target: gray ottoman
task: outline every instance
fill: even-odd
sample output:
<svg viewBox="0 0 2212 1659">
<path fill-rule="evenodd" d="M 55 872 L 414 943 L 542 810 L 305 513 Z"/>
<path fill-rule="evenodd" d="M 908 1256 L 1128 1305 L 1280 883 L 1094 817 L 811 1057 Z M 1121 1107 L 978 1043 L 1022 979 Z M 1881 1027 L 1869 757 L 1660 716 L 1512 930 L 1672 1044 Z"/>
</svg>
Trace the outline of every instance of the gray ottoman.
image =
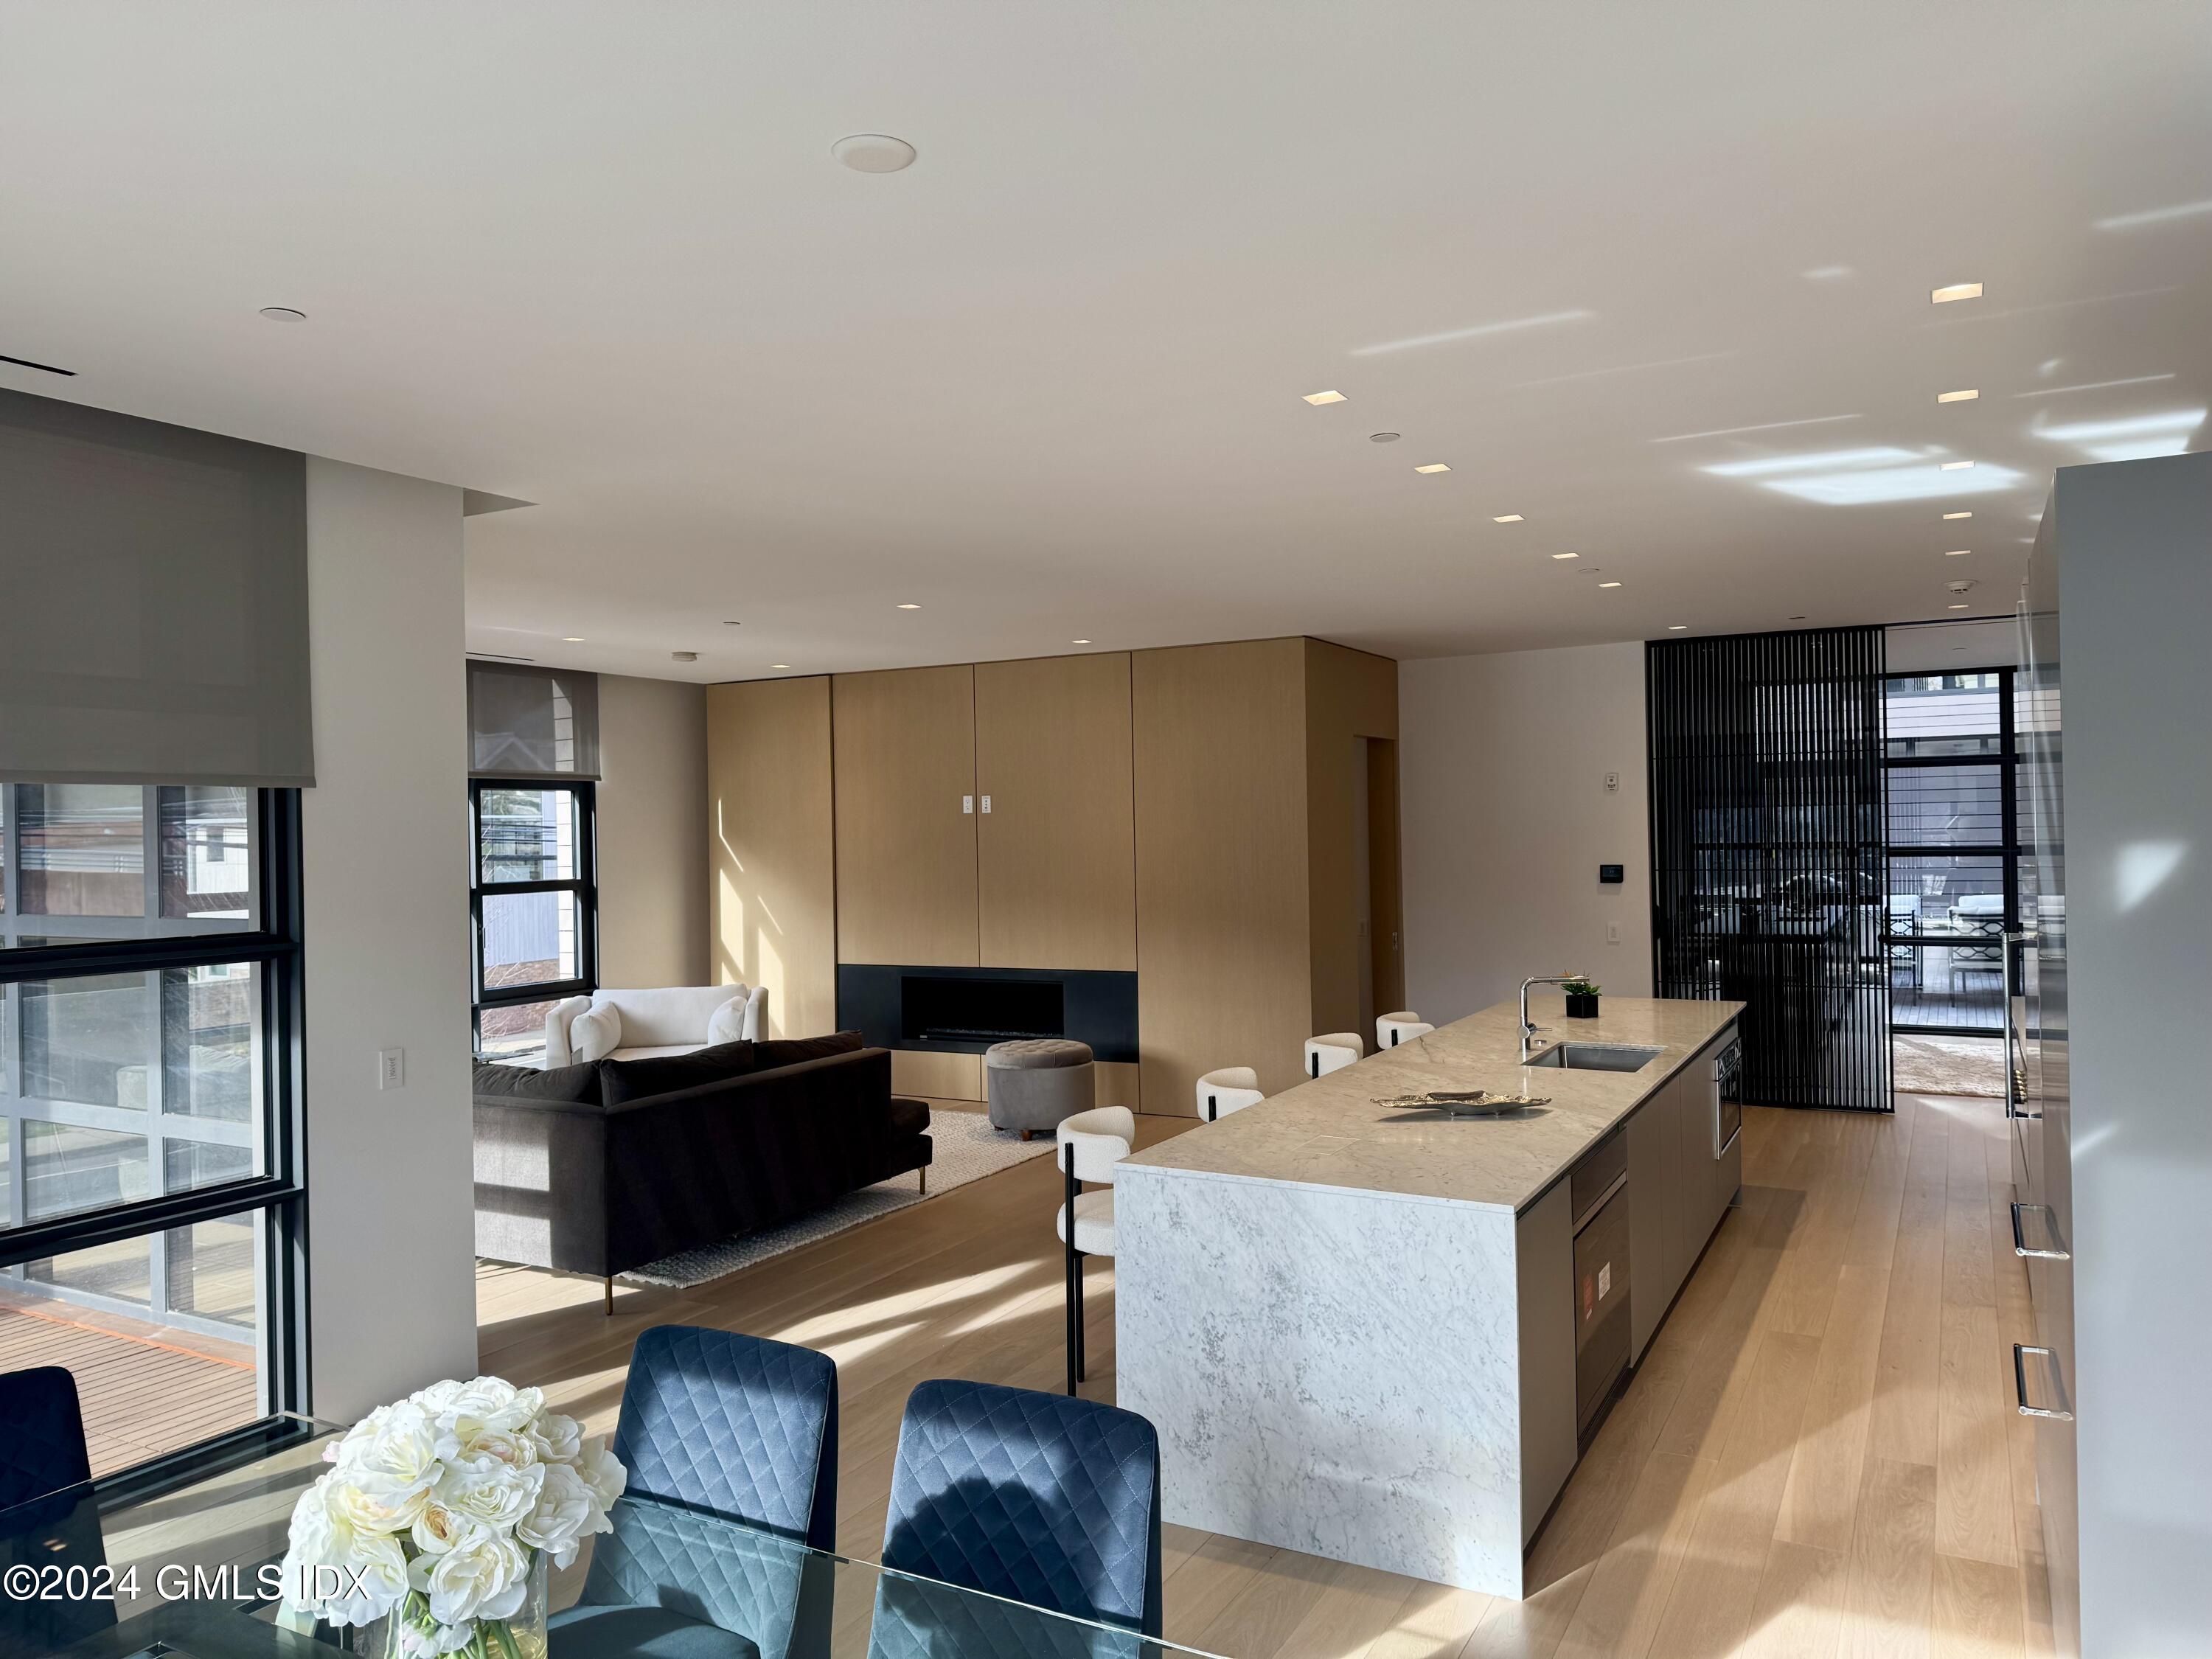
<svg viewBox="0 0 2212 1659">
<path fill-rule="evenodd" d="M 996 1127 L 1018 1129 L 1025 1142 L 1036 1132 L 1053 1132 L 1064 1119 L 1096 1104 L 1092 1051 L 1087 1044 L 1068 1039 L 1044 1038 L 1000 1042 L 986 1050 L 984 1060 L 989 1121 Z"/>
</svg>

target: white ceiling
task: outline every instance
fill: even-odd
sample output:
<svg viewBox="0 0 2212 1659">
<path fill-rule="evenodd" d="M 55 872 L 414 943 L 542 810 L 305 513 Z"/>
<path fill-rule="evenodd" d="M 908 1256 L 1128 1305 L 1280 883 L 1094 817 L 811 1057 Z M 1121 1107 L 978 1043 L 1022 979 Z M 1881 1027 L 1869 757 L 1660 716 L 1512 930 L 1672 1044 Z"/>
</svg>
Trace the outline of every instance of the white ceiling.
<svg viewBox="0 0 2212 1659">
<path fill-rule="evenodd" d="M 599 669 L 698 679 L 988 658 L 1303 631 L 1402 656 L 1830 623 L 1942 617 L 1961 577 L 1975 613 L 2006 611 L 2052 466 L 2089 459 L 2079 424 L 2203 409 L 2212 399 L 2212 210 L 2100 228 L 2098 221 L 2212 200 L 2212 6 L 2144 0 L 1783 6 L 1738 3 L 130 3 L 3 0 L 0 18 L 0 352 L 78 369 L 69 381 L 0 365 L 0 383 L 448 481 L 538 503 L 468 521 L 471 646 Z M 1729 477 L 1701 469 L 1759 458 L 1893 448 L 1899 486 L 1962 490 L 2008 468 L 2016 484 L 1972 495 L 1822 505 L 1768 486 L 1860 465 Z M 921 159 L 895 176 L 845 171 L 828 147 L 865 131 L 903 137 Z M 1968 280 L 1984 299 L 1932 307 L 1931 288 Z M 2148 444 L 2209 441 L 2181 423 Z"/>
</svg>

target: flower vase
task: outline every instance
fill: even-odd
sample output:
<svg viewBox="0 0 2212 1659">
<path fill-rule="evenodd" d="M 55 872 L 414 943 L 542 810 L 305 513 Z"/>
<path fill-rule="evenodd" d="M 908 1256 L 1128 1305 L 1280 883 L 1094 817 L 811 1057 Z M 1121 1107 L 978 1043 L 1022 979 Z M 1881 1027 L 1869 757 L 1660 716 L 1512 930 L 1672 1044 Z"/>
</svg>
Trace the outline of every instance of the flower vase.
<svg viewBox="0 0 2212 1659">
<path fill-rule="evenodd" d="M 465 1636 L 458 1627 L 448 1635 L 431 1616 L 426 1595 L 411 1589 L 392 1613 L 356 1629 L 351 1650 L 361 1659 L 434 1659 L 447 1652 L 460 1659 L 548 1659 L 548 1570 L 545 1552 L 532 1550 L 521 1605 L 505 1620 L 477 1618 Z"/>
</svg>

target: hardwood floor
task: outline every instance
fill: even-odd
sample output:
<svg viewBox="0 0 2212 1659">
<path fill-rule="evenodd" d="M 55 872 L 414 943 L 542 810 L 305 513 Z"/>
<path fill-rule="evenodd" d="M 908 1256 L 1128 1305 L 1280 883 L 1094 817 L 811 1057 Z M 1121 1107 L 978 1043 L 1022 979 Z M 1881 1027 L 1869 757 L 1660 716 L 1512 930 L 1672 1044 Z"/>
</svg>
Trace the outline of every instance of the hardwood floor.
<svg viewBox="0 0 2212 1659">
<path fill-rule="evenodd" d="M 1240 1659 L 1501 1659 L 1507 1656 L 1827 1656 L 1991 1659 L 2049 1650 L 2030 1428 L 2009 1401 L 2008 1343 L 2029 1337 L 2026 1278 L 2010 1249 L 2008 1155 L 1998 1102 L 1907 1096 L 1893 1116 L 1747 1110 L 1743 1206 L 1727 1218 L 1532 1550 L 1537 1592 L 1512 1602 L 1171 1526 L 1166 1537 L 1166 1633 L 1172 1639 Z M 598 1282 L 486 1265 L 478 1278 L 482 1358 L 486 1370 L 541 1386 L 595 1433 L 611 1430 L 630 1343 L 646 1325 L 674 1321 L 728 1327 L 823 1348 L 839 1362 L 842 1426 L 839 1538 L 847 1552 L 872 1559 L 879 1548 L 898 1417 L 909 1389 L 927 1376 L 958 1376 L 1051 1389 L 1062 1379 L 1060 1262 L 1052 1226 L 1057 1176 L 1037 1159 L 689 1293 L 618 1288 L 613 1318 L 601 1316 Z M 1114 1397 L 1110 1263 L 1093 1262 L 1090 1282 L 1091 1397 Z M 1189 1126 L 1178 1119 L 1142 1118 L 1145 1144 Z"/>
</svg>

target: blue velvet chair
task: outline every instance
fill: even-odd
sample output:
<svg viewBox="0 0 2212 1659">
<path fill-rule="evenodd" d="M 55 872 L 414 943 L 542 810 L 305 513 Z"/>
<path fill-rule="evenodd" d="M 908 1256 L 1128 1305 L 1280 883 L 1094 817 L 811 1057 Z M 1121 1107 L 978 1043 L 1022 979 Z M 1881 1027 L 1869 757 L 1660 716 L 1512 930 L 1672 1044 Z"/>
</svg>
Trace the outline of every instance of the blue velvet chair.
<svg viewBox="0 0 2212 1659">
<path fill-rule="evenodd" d="M 727 1331 L 666 1325 L 643 1332 L 634 1349 L 612 1449 L 629 1474 L 625 1498 L 643 1501 L 617 1506 L 613 1533 L 597 1539 L 580 1603 L 555 1618 L 550 1633 L 552 1659 L 636 1655 L 653 1659 L 767 1659 L 828 1652 L 830 1582 L 827 1565 L 806 1552 L 835 1547 L 838 1419 L 836 1364 L 817 1351 Z"/>
<path fill-rule="evenodd" d="M 883 1560 L 884 1566 L 1073 1616 L 1158 1637 L 1162 1622 L 1162 1507 L 1158 1440 L 1152 1425 L 1134 1413 L 1079 1398 L 971 1382 L 939 1380 L 918 1385 L 907 1403 L 894 1468 Z M 879 1601 L 877 1646 L 884 1651 L 884 1611 Z"/>
<path fill-rule="evenodd" d="M 0 1569 L 21 1564 L 92 1570 L 105 1565 L 104 1540 L 93 1490 L 86 1437 L 73 1376 L 60 1367 L 40 1367 L 0 1374 Z M 64 1647 L 114 1624 L 113 1602 L 89 1600 L 0 1601 L 0 1650 L 40 1651 Z"/>
</svg>

